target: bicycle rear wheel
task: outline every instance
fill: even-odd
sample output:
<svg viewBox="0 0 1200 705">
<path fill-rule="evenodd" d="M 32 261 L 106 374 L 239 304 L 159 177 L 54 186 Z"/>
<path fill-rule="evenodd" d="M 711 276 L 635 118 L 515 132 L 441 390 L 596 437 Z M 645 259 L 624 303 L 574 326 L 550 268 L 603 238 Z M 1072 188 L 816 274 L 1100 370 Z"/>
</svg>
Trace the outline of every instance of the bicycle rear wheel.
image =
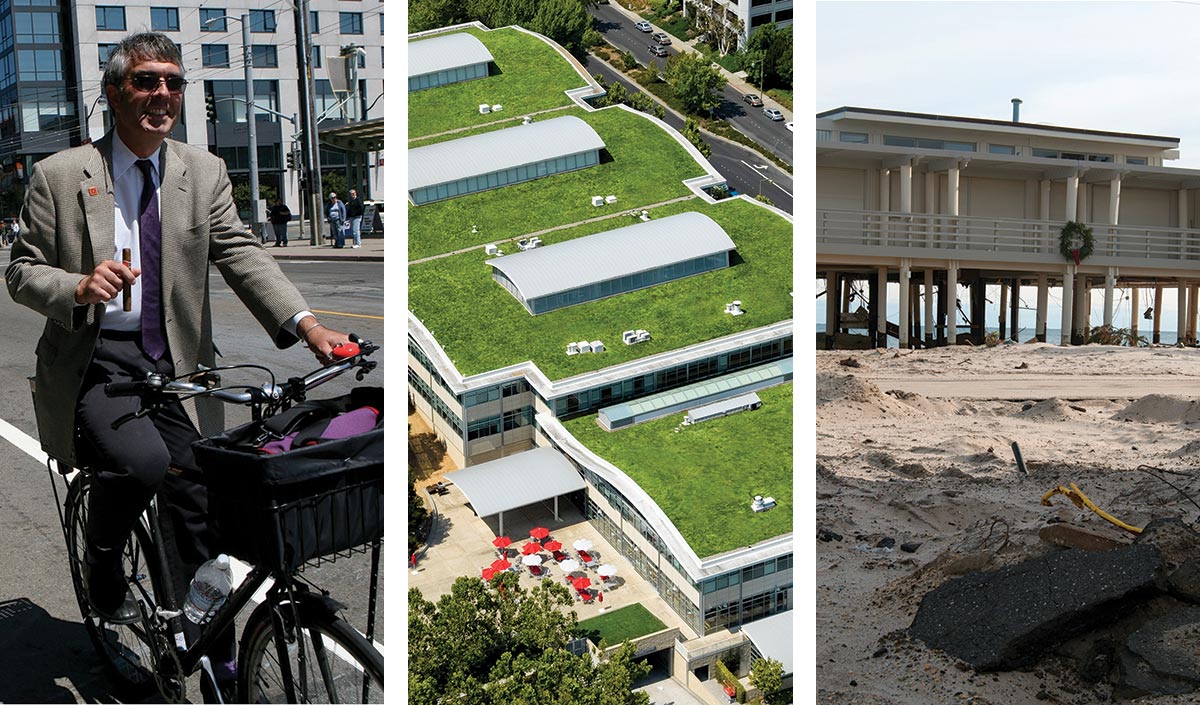
<svg viewBox="0 0 1200 705">
<path fill-rule="evenodd" d="M 86 630 L 108 674 L 122 693 L 132 697 L 144 697 L 157 689 L 153 672 L 154 662 L 153 640 L 142 622 L 129 625 L 113 625 L 101 618 L 90 608 L 83 572 L 89 494 L 92 478 L 80 472 L 71 483 L 67 495 L 64 512 L 69 563 L 73 585 Z M 123 551 L 124 573 L 145 610 L 152 612 L 155 606 L 153 581 L 158 574 L 157 558 L 145 529 L 138 524 Z"/>
<path fill-rule="evenodd" d="M 319 604 L 301 601 L 298 605 L 299 628 L 294 628 L 297 617 L 289 603 L 279 607 L 284 625 L 282 640 L 297 703 L 383 703 L 383 659 L 378 650 L 350 625 Z M 270 603 L 262 603 L 251 616 L 242 637 L 239 660 L 239 694 L 241 702 L 262 703 L 289 703 L 284 665 L 280 661 L 280 637 L 273 622 Z"/>
</svg>

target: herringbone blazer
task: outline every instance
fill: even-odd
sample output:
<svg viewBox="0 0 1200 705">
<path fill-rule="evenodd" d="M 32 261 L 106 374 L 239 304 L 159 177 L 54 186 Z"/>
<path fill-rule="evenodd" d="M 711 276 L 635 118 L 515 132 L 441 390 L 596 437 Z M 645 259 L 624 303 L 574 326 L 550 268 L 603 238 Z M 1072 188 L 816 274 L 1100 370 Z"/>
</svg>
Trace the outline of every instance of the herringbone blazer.
<svg viewBox="0 0 1200 705">
<path fill-rule="evenodd" d="M 74 462 L 75 410 L 85 370 L 90 363 L 104 310 L 104 305 L 80 306 L 74 302 L 75 287 L 99 262 L 114 258 L 114 203 L 112 180 L 112 132 L 97 142 L 58 153 L 33 165 L 20 220 L 22 238 L 13 246 L 5 280 L 13 300 L 43 314 L 48 319 L 37 347 L 35 410 L 42 447 L 50 456 Z M 246 233 L 237 213 L 224 161 L 203 150 L 169 140 L 162 145 L 160 197 L 162 288 L 165 331 L 176 373 L 184 373 L 214 362 L 207 265 L 211 262 L 281 349 L 297 342 L 295 335 L 280 326 L 308 306 L 257 239 Z M 203 435 L 218 431 L 224 421 L 219 402 L 205 400 L 186 408 Z"/>
</svg>

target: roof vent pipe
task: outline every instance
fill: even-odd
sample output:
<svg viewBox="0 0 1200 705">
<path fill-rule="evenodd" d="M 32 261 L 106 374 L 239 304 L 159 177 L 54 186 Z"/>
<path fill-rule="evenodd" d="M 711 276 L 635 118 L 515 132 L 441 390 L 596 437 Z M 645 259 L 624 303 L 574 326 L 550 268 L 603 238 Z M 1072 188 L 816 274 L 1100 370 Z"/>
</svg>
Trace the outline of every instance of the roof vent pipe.
<svg viewBox="0 0 1200 705">
<path fill-rule="evenodd" d="M 1023 101 L 1018 98 L 1011 99 L 1012 105 L 1012 120 L 1015 124 L 1020 121 L 1020 106 Z"/>
</svg>

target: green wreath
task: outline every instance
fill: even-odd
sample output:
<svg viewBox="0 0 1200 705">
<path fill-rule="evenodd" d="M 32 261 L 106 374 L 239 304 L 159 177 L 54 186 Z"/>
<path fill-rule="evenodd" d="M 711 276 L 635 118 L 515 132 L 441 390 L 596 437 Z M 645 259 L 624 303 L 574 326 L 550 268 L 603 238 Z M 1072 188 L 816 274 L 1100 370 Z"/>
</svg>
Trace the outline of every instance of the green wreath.
<svg viewBox="0 0 1200 705">
<path fill-rule="evenodd" d="M 1082 223 L 1074 221 L 1068 221 L 1061 230 L 1060 237 L 1060 252 L 1064 258 L 1073 260 L 1076 265 L 1093 253 L 1095 241 L 1093 230 Z"/>
</svg>

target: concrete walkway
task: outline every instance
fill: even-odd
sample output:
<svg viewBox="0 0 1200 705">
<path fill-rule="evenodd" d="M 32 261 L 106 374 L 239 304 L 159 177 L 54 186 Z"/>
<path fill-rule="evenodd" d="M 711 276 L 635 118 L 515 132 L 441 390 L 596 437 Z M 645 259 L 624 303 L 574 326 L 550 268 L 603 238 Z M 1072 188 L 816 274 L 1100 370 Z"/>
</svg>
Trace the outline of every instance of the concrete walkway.
<svg viewBox="0 0 1200 705">
<path fill-rule="evenodd" d="M 287 247 L 274 247 L 274 230 L 267 226 L 268 237 L 264 246 L 277 260 L 366 261 L 382 262 L 384 257 L 384 236 L 362 236 L 362 247 L 356 249 L 352 248 L 352 238 L 347 238 L 345 247 L 341 249 L 332 248 L 329 243 L 327 230 L 322 232 L 323 242 L 328 244 L 314 246 L 310 244 L 311 231 L 306 229 L 302 239 L 299 226 L 294 220 L 289 226 L 288 235 L 289 243 Z"/>
</svg>

